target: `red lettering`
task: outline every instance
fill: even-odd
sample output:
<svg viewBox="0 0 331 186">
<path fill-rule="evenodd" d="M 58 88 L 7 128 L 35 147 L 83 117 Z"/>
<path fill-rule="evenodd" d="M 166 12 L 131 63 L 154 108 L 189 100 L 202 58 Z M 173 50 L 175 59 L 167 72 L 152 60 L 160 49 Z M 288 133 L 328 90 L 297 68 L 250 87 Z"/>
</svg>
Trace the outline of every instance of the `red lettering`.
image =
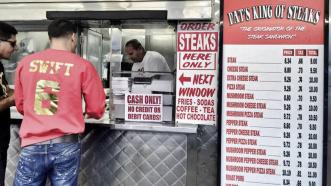
<svg viewBox="0 0 331 186">
<path fill-rule="evenodd" d="M 212 23 L 182 23 L 180 26 L 181 30 L 199 30 L 203 31 L 206 30 L 204 31 L 211 30 L 215 30 L 215 28 L 216 24 Z"/>
</svg>

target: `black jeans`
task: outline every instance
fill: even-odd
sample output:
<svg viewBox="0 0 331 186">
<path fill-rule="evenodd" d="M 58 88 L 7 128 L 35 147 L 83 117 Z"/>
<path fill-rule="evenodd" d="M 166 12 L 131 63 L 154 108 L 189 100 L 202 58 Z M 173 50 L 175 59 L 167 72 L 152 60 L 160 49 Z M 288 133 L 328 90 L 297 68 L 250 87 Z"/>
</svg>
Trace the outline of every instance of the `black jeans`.
<svg viewBox="0 0 331 186">
<path fill-rule="evenodd" d="M 10 138 L 10 124 L 8 123 L 2 123 L 1 121 L 0 130 L 0 186 L 4 186 L 6 168 L 7 160 L 7 152 L 9 144 Z"/>
</svg>

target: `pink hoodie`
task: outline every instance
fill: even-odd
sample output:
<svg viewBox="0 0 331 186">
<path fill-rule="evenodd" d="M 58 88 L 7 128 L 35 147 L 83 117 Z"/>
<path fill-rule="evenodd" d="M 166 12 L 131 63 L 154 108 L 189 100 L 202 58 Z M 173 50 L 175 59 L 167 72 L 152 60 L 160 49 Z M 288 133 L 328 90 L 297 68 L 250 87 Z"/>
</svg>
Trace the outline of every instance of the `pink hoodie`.
<svg viewBox="0 0 331 186">
<path fill-rule="evenodd" d="M 15 83 L 15 101 L 17 109 L 20 113 L 24 115 L 20 130 L 21 147 L 59 137 L 66 134 L 71 134 L 82 133 L 85 128 L 82 105 L 82 96 L 86 102 L 85 111 L 88 116 L 97 119 L 103 116 L 105 109 L 105 96 L 102 84 L 98 75 L 92 64 L 75 54 L 61 50 L 47 49 L 47 50 L 30 55 L 22 59 L 17 67 Z"/>
</svg>

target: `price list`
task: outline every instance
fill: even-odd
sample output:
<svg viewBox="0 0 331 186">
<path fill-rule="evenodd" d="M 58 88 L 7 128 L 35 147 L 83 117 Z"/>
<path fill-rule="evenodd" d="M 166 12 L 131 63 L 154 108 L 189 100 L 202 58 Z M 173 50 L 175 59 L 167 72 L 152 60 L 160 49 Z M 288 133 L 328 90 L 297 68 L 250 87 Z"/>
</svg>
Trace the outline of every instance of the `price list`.
<svg viewBox="0 0 331 186">
<path fill-rule="evenodd" d="M 222 145 L 222 185 L 231 186 L 247 185 L 251 186 L 266 185 L 314 186 L 321 185 L 322 171 L 323 112 L 323 47 L 317 45 L 267 46 L 269 47 L 228 45 L 223 47 L 224 53 L 223 80 L 222 122 L 223 126 Z"/>
<path fill-rule="evenodd" d="M 222 110 L 221 177 L 221 186 L 322 186 L 323 142 L 324 57 L 324 1 L 320 0 L 312 1 L 287 0 L 281 1 L 273 1 L 263 0 L 255 1 L 225 0 L 224 5 L 223 55 Z"/>
</svg>

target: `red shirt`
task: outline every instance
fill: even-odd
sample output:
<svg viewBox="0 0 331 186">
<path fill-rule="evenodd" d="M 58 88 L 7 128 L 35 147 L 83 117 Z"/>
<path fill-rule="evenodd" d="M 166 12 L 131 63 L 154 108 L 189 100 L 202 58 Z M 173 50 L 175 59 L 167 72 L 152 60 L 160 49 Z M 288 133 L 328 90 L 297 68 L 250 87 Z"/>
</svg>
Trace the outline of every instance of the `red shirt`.
<svg viewBox="0 0 331 186">
<path fill-rule="evenodd" d="M 17 110 L 23 115 L 23 119 L 20 130 L 21 147 L 59 137 L 66 134 L 74 134 L 83 132 L 85 128 L 82 105 L 82 96 L 86 102 L 85 111 L 88 116 L 97 119 L 103 116 L 105 109 L 105 95 L 101 81 L 93 65 L 89 62 L 77 55 L 66 51 L 50 49 L 30 55 L 22 59 L 19 64 L 16 71 L 15 88 L 15 99 Z"/>
</svg>

